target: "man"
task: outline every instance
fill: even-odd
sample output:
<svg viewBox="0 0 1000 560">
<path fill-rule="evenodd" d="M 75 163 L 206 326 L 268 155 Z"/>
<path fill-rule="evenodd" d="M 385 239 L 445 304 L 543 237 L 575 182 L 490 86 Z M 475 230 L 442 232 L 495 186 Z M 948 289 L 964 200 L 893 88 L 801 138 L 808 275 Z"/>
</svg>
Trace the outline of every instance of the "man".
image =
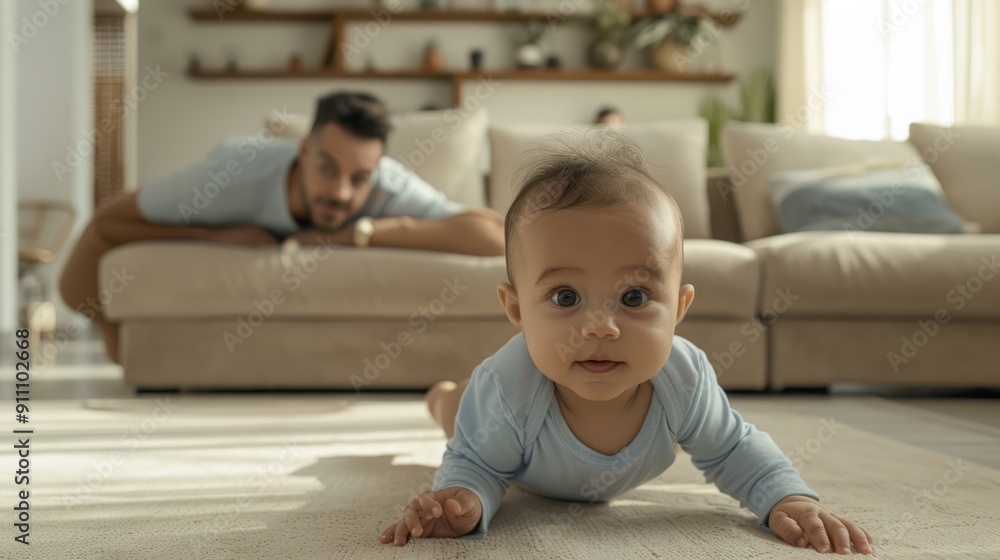
<svg viewBox="0 0 1000 560">
<path fill-rule="evenodd" d="M 504 255 L 503 219 L 497 212 L 484 208 L 468 208 L 451 201 L 392 158 L 383 156 L 390 125 L 384 104 L 369 94 L 344 92 L 320 98 L 310 135 L 300 141 L 275 139 L 267 143 L 253 143 L 238 137 L 224 140 L 204 160 L 174 174 L 154 180 L 136 193 L 125 194 L 101 206 L 78 240 L 60 278 L 60 291 L 67 304 L 88 316 L 100 329 L 109 359 L 118 362 L 117 325 L 106 320 L 98 298 L 98 261 L 105 252 L 124 243 L 160 239 L 192 239 L 249 247 L 267 246 L 289 238 L 304 244 L 315 243 L 406 248 L 489 256 Z"/>
</svg>

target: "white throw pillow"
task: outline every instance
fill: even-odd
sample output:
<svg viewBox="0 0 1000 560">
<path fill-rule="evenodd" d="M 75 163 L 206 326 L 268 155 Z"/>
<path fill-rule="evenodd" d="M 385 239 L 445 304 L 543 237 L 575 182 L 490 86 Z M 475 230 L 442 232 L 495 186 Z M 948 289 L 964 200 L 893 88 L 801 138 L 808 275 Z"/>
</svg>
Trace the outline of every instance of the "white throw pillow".
<svg viewBox="0 0 1000 560">
<path fill-rule="evenodd" d="M 675 199 L 683 215 L 686 238 L 711 238 L 706 182 L 707 123 L 700 119 L 691 119 L 634 124 L 630 124 L 621 131 L 640 146 L 647 161 L 651 176 Z M 522 154 L 539 147 L 539 142 L 548 135 L 569 130 L 585 130 L 587 125 L 564 126 L 554 125 L 522 125 L 514 126 L 492 127 L 490 131 L 491 161 L 492 166 L 489 185 L 489 205 L 502 214 L 506 213 L 514 197 L 513 179 Z"/>
<path fill-rule="evenodd" d="M 915 163 L 920 163 L 919 153 L 906 142 L 886 141 L 857 141 L 802 133 L 787 125 L 729 122 L 722 131 L 721 146 L 724 157 L 730 169 L 735 201 L 744 240 L 748 241 L 782 233 L 767 184 L 767 176 L 773 172 L 819 168 L 863 163 L 873 158 Z"/>
<path fill-rule="evenodd" d="M 1000 233 L 1000 127 L 985 127 L 965 126 L 945 127 L 914 123 L 910 127 L 910 141 L 919 151 L 924 160 L 932 169 L 940 182 L 951 207 L 963 218 L 980 225 L 980 231 L 986 233 Z"/>
<path fill-rule="evenodd" d="M 484 156 L 486 133 L 489 121 L 488 113 L 484 110 L 471 112 L 450 109 L 441 111 L 426 111 L 392 114 L 390 118 L 393 126 L 386 149 L 386 155 L 398 160 L 453 201 L 472 206 L 485 206 L 485 189 L 481 163 Z M 302 115 L 284 115 L 282 120 L 272 115 L 267 120 L 267 126 L 277 137 L 300 138 L 308 135 L 313 118 Z"/>
</svg>

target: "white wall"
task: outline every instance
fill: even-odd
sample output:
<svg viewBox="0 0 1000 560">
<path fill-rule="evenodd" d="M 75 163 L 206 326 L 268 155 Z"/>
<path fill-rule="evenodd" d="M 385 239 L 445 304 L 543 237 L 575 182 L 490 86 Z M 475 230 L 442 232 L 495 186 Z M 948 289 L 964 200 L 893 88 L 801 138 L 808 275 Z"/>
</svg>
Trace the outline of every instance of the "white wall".
<svg viewBox="0 0 1000 560">
<path fill-rule="evenodd" d="M 91 46 L 93 9 L 91 0 L 52 1 L 59 8 L 51 17 L 34 1 L 17 2 L 17 32 L 23 32 L 24 18 L 39 23 L 36 34 L 29 38 L 27 33 L 22 34 L 28 42 L 19 45 L 17 56 L 17 84 L 18 198 L 51 198 L 70 202 L 78 212 L 74 237 L 91 217 L 93 204 L 93 153 L 77 162 L 67 152 L 80 148 L 86 150 L 93 127 L 93 86 L 91 76 Z M 70 310 L 62 304 L 57 291 L 57 279 L 69 247 L 54 265 L 47 267 L 46 277 L 54 297 L 58 302 L 57 315 L 62 323 L 69 317 Z M 70 169 L 60 176 L 52 167 L 56 161 Z M 10 46 L 5 34 L 4 47 Z"/>
<path fill-rule="evenodd" d="M 6 341 L 6 335 L 17 327 L 17 194 L 17 156 L 15 139 L 16 123 L 16 55 L 8 43 L 0 46 L 0 187 L 0 332 Z M 0 2 L 0 37 L 7 38 L 9 33 L 16 33 L 16 12 L 14 4 L 9 2 Z"/>
<path fill-rule="evenodd" d="M 269 110 L 286 107 L 291 111 L 311 114 L 316 97 L 339 88 L 366 89 L 383 98 L 393 111 L 415 110 L 428 103 L 450 106 L 451 88 L 447 81 L 387 81 L 337 80 L 195 81 L 185 75 L 189 55 L 198 53 L 203 68 L 221 68 L 230 54 L 237 55 L 240 67 L 283 68 L 292 52 L 302 53 L 304 67 L 316 67 L 328 37 L 329 25 L 310 23 L 194 23 L 188 19 L 186 6 L 211 6 L 207 0 L 142 0 L 139 21 L 139 78 L 151 67 L 170 74 L 138 104 L 139 182 L 143 182 L 201 158 L 223 136 L 257 132 Z M 496 123 L 542 122 L 557 123 L 589 122 L 599 106 L 610 103 L 620 107 L 631 121 L 695 116 L 700 99 L 715 90 L 735 101 L 737 86 L 674 83 L 504 82 L 484 103 Z M 423 48 L 428 40 L 435 37 L 445 54 L 447 67 L 466 68 L 470 48 L 484 48 L 487 69 L 512 66 L 511 24 L 393 22 L 381 29 L 362 55 L 348 58 L 353 67 L 362 67 L 369 56 L 378 68 L 419 67 Z M 723 69 L 743 73 L 777 65 L 778 0 L 709 0 L 704 3 L 716 9 L 733 9 L 749 4 L 743 21 L 719 37 L 717 53 Z M 584 25 L 564 24 L 547 36 L 544 46 L 561 57 L 565 67 L 583 67 L 588 36 Z M 269 0 L 272 7 L 330 6 L 329 0 Z M 369 0 L 336 4 L 369 7 Z M 351 33 L 362 33 L 362 24 L 352 24 Z M 559 6 L 559 0 L 548 0 L 548 6 Z M 579 0 L 560 0 L 573 5 Z"/>
</svg>

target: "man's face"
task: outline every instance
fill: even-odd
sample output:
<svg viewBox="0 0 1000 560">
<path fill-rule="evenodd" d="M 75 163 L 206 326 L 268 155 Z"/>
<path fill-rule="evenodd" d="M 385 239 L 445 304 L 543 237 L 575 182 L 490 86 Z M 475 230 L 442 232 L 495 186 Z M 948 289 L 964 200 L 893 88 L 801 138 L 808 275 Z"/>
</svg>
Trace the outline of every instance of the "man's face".
<svg viewBox="0 0 1000 560">
<path fill-rule="evenodd" d="M 531 357 L 538 368 L 548 378 L 586 400 L 608 401 L 654 376 L 668 360 L 675 326 L 683 317 L 694 293 L 691 286 L 680 287 L 680 260 L 676 226 L 666 216 L 670 213 L 664 208 L 631 208 L 627 209 L 566 209 L 544 214 L 527 224 L 519 234 L 515 270 L 516 294 L 520 323 Z"/>
<path fill-rule="evenodd" d="M 384 145 L 380 140 L 357 137 L 337 124 L 327 124 L 304 140 L 300 148 L 301 182 L 300 187 L 308 215 L 314 227 L 327 230 L 336 230 L 343 226 L 346 220 L 363 205 L 369 194 L 372 186 L 372 178 L 379 160 L 384 152 Z"/>
</svg>

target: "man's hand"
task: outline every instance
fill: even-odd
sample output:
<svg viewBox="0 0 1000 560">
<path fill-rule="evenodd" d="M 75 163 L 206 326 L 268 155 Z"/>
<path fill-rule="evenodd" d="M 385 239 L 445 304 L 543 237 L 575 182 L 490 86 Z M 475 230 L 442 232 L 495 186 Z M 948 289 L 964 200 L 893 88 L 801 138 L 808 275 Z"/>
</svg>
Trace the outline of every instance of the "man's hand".
<svg viewBox="0 0 1000 560">
<path fill-rule="evenodd" d="M 842 554 L 849 554 L 852 542 L 859 553 L 872 554 L 874 540 L 867 531 L 847 520 L 830 512 L 817 501 L 807 496 L 793 495 L 780 500 L 772 509 L 769 515 L 768 525 L 773 533 L 793 545 L 804 548 L 810 544 L 819 552 L 824 553 L 832 551 Z"/>
<path fill-rule="evenodd" d="M 404 546 L 411 536 L 415 538 L 423 537 L 430 538 L 454 538 L 468 534 L 477 526 L 482 516 L 482 505 L 475 493 L 465 487 L 450 487 L 439 490 L 424 492 L 410 503 L 405 509 L 403 518 L 397 523 L 391 524 L 380 537 L 380 542 L 384 544 L 392 543 L 397 546 Z"/>
<path fill-rule="evenodd" d="M 219 243 L 248 247 L 259 247 L 277 244 L 277 239 L 269 232 L 263 228 L 254 224 L 247 224 L 236 226 L 219 228 L 212 230 L 208 240 Z"/>
</svg>

